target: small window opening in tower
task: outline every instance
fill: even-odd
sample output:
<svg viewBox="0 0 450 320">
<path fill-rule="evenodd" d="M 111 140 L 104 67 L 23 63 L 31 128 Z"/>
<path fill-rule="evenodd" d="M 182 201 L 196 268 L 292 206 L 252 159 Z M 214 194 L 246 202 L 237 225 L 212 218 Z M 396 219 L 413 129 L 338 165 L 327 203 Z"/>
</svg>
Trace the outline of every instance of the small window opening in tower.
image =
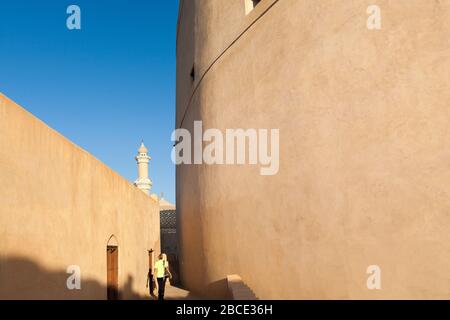
<svg viewBox="0 0 450 320">
<path fill-rule="evenodd" d="M 195 67 L 193 64 L 190 75 L 192 81 L 195 81 Z"/>
<path fill-rule="evenodd" d="M 246 14 L 248 14 L 262 1 L 260 0 L 244 0 L 245 2 L 245 10 Z"/>
</svg>

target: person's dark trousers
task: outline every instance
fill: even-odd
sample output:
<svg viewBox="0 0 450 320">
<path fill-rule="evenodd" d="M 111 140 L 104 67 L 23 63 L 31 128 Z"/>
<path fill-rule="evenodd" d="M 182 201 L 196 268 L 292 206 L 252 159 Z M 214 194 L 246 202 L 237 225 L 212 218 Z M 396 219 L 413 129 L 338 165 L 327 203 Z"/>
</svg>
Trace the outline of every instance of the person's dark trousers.
<svg viewBox="0 0 450 320">
<path fill-rule="evenodd" d="M 157 278 L 158 284 L 158 300 L 164 300 L 165 288 L 166 282 L 166 278 Z"/>
</svg>

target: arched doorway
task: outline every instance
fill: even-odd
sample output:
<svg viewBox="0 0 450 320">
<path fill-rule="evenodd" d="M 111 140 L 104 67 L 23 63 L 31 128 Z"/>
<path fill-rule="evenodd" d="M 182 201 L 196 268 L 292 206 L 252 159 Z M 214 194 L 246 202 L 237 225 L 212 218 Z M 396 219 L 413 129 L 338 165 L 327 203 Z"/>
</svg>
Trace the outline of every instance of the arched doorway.
<svg viewBox="0 0 450 320">
<path fill-rule="evenodd" d="M 118 275 L 119 267 L 119 249 L 118 242 L 115 236 L 112 235 L 109 240 L 107 246 L 107 300 L 119 300 L 119 288 L 118 279 L 119 273 Z"/>
</svg>

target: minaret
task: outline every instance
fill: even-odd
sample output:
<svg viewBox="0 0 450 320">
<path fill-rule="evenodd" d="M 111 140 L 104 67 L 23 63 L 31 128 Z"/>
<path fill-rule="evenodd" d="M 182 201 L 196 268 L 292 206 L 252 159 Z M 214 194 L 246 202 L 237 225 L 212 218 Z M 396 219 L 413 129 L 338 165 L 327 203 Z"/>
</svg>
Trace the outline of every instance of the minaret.
<svg viewBox="0 0 450 320">
<path fill-rule="evenodd" d="M 138 154 L 135 159 L 136 159 L 138 166 L 138 178 L 135 182 L 135 186 L 137 187 L 147 194 L 149 194 L 152 186 L 152 182 L 149 178 L 148 170 L 149 166 L 149 162 L 151 158 L 148 154 L 148 150 L 145 146 L 143 140 L 138 152 Z"/>
</svg>

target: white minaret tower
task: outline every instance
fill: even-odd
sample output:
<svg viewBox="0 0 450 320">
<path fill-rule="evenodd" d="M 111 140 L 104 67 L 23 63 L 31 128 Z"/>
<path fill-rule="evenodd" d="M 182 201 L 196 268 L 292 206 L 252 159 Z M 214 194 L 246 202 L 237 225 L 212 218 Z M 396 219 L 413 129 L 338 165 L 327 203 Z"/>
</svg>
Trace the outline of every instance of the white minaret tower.
<svg viewBox="0 0 450 320">
<path fill-rule="evenodd" d="M 135 159 L 136 159 L 138 166 L 138 178 L 135 182 L 135 186 L 140 189 L 148 195 L 152 186 L 152 182 L 149 178 L 149 174 L 148 172 L 149 166 L 149 162 L 151 158 L 148 154 L 148 150 L 145 146 L 143 140 L 138 152 L 138 154 Z"/>
</svg>

